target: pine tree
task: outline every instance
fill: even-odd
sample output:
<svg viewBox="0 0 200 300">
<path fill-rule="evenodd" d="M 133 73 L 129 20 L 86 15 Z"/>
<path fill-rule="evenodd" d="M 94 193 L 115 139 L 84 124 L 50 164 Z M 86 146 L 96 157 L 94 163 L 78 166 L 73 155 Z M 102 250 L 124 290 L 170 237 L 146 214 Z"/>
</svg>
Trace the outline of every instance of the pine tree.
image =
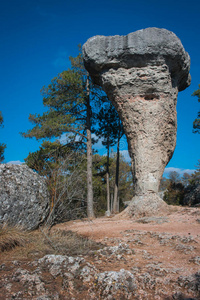
<svg viewBox="0 0 200 300">
<path fill-rule="evenodd" d="M 106 171 L 107 157 L 99 154 L 95 154 L 93 158 L 93 172 L 94 184 L 95 206 L 95 212 L 100 215 L 103 215 L 107 209 L 107 201 L 106 196 L 107 198 L 106 177 Z M 124 208 L 123 201 L 130 201 L 133 197 L 133 187 L 131 167 L 130 165 L 120 153 L 119 158 L 119 188 L 118 193 L 119 207 L 120 209 Z M 116 164 L 117 157 L 117 153 L 112 150 L 111 148 L 111 152 L 109 162 L 110 188 L 111 200 L 114 193 L 115 186 Z"/>
<path fill-rule="evenodd" d="M 4 159 L 4 153 L 6 146 L 4 143 L 0 143 L 0 161 L 1 163 Z M 3 117 L 1 111 L 0 112 L 0 127 L 3 127 Z"/>
<path fill-rule="evenodd" d="M 105 101 L 103 106 L 99 112 L 98 117 L 97 115 L 98 125 L 99 126 L 96 131 L 96 135 L 100 138 L 102 139 L 102 144 L 106 147 L 107 151 L 106 175 L 107 197 L 107 214 L 109 215 L 111 212 L 110 189 L 109 180 L 110 180 L 109 176 L 110 154 L 110 147 L 115 146 L 117 140 L 118 142 L 118 149 L 119 147 L 119 143 L 120 139 L 123 134 L 123 131 L 121 123 L 119 119 L 119 117 L 114 107 L 108 99 L 107 101 Z M 115 209 L 117 205 L 117 200 L 116 200 L 118 191 L 118 187 L 119 165 L 119 148 L 118 150 L 118 158 L 116 166 L 116 176 L 115 203 Z"/>
<path fill-rule="evenodd" d="M 25 137 L 40 139 L 48 139 L 61 137 L 62 133 L 67 133 L 71 144 L 79 146 L 81 144 L 86 146 L 87 150 L 87 211 L 88 217 L 94 217 L 93 202 L 92 164 L 92 149 L 91 126 L 91 102 L 93 98 L 91 91 L 93 87 L 89 81 L 88 75 L 84 67 L 81 53 L 75 58 L 70 57 L 72 67 L 66 71 L 64 71 L 52 80 L 50 86 L 42 88 L 43 104 L 49 109 L 41 115 L 35 114 L 29 116 L 29 119 L 35 126 L 27 132 L 21 134 Z"/>
<path fill-rule="evenodd" d="M 117 153 L 116 164 L 115 181 L 114 195 L 113 204 L 113 213 L 118 213 L 119 211 L 119 192 L 119 172 L 120 154 L 120 141 L 122 137 L 124 134 L 123 126 L 120 119 L 118 120 L 117 133 Z"/>
<path fill-rule="evenodd" d="M 193 132 L 196 133 L 200 133 L 200 112 L 199 110 L 197 118 L 194 120 L 193 125 Z M 200 102 L 200 83 L 199 85 L 199 89 L 195 91 L 194 92 L 192 95 L 193 96 L 197 96 L 198 98 L 198 102 Z"/>
<path fill-rule="evenodd" d="M 199 159 L 196 166 L 195 165 L 196 169 L 195 171 L 192 175 L 191 173 L 190 184 L 196 186 L 200 184 L 200 159 Z"/>
</svg>

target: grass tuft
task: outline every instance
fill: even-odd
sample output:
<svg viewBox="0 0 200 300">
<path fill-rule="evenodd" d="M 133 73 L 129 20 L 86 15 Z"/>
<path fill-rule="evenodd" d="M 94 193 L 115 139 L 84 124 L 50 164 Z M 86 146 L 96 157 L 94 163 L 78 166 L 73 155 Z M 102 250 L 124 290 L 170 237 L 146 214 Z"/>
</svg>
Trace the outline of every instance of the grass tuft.
<svg viewBox="0 0 200 300">
<path fill-rule="evenodd" d="M 27 237 L 25 232 L 23 231 L 18 227 L 11 227 L 7 225 L 1 225 L 0 228 L 0 252 L 8 251 L 13 249 L 18 246 L 24 246 L 27 240 Z"/>
<path fill-rule="evenodd" d="M 50 237 L 54 243 L 54 245 L 56 244 L 60 254 L 67 255 L 75 256 L 78 255 L 86 255 L 89 251 L 96 250 L 101 249 L 99 248 L 105 247 L 100 243 L 98 243 L 86 237 L 79 235 L 75 232 L 58 229 L 54 229 L 56 230 L 53 230 L 50 236 Z"/>
<path fill-rule="evenodd" d="M 102 249 L 103 245 L 73 232 L 59 229 L 51 229 L 51 231 L 46 230 L 41 228 L 40 229 L 29 232 L 23 230 L 18 227 L 12 227 L 3 225 L 5 226 L 0 226 L 0 251 L 2 260 L 11 259 L 28 259 L 33 258 L 33 259 L 42 257 L 47 254 L 57 254 L 74 256 L 81 255 L 85 255 L 92 250 Z"/>
</svg>

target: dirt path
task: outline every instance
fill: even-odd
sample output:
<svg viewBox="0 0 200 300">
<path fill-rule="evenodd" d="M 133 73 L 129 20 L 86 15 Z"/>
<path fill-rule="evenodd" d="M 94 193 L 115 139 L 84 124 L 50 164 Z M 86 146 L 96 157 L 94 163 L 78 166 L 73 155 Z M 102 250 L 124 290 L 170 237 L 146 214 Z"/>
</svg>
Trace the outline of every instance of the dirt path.
<svg viewBox="0 0 200 300">
<path fill-rule="evenodd" d="M 132 229 L 135 230 L 159 232 L 167 233 L 175 235 L 177 234 L 183 236 L 191 235 L 195 237 L 200 236 L 200 208 L 184 208 L 165 217 L 150 219 L 152 218 L 147 218 L 141 219 L 141 222 L 129 219 L 124 219 L 110 218 L 104 217 L 95 219 L 90 221 L 86 219 L 84 220 L 72 221 L 55 226 L 55 228 L 59 228 L 67 230 L 71 230 L 88 237 L 100 241 L 106 237 L 108 238 L 113 237 L 121 237 L 123 231 Z"/>
</svg>

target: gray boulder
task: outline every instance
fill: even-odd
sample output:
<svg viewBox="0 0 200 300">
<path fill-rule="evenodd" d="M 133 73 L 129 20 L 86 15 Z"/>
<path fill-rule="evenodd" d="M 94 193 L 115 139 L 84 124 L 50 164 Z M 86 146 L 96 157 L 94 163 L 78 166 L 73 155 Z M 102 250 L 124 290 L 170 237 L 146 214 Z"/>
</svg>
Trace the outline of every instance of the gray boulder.
<svg viewBox="0 0 200 300">
<path fill-rule="evenodd" d="M 49 195 L 45 179 L 40 176 L 32 170 L 26 165 L 18 165 L 0 164 L 0 224 L 6 223 L 12 225 L 17 225 L 21 226 L 27 230 L 32 230 L 38 227 L 46 218 L 49 212 Z"/>
</svg>

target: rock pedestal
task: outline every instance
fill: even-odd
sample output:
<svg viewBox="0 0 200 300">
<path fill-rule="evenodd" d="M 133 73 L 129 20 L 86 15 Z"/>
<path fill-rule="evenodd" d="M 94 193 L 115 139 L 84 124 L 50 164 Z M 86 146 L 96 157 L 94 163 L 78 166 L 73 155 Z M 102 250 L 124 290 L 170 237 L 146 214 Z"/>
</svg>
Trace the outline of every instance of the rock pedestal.
<svg viewBox="0 0 200 300">
<path fill-rule="evenodd" d="M 128 210 L 133 215 L 149 215 L 154 214 L 160 210 L 166 210 L 166 204 L 158 197 L 158 191 L 161 178 L 165 167 L 173 155 L 176 143 L 177 117 L 176 110 L 177 96 L 178 92 L 184 90 L 190 83 L 189 67 L 190 69 L 190 59 L 188 54 L 184 49 L 181 42 L 174 33 L 164 29 L 152 28 L 137 31 L 126 36 L 114 36 L 110 37 L 98 36 L 89 39 L 83 46 L 83 54 L 85 66 L 95 84 L 101 85 L 117 110 L 122 121 L 127 139 L 132 164 L 136 194 Z"/>
</svg>

